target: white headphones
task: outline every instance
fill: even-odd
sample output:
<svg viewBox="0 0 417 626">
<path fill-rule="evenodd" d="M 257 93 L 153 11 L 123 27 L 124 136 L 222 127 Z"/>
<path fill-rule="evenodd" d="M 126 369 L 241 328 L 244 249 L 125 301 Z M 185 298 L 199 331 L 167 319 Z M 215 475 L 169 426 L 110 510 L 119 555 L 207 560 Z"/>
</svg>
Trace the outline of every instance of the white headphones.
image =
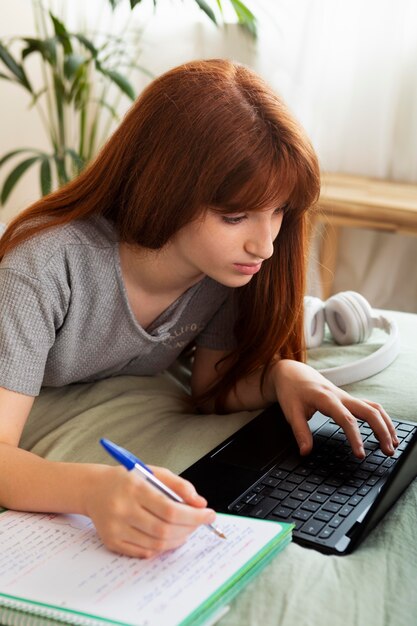
<svg viewBox="0 0 417 626">
<path fill-rule="evenodd" d="M 400 340 L 398 328 L 395 322 L 382 316 L 375 316 L 367 300 L 361 294 L 351 291 L 347 291 L 334 295 L 324 302 L 317 297 L 305 296 L 304 301 L 304 329 L 306 348 L 318 347 L 322 343 L 326 323 L 336 343 L 343 345 L 365 342 L 374 328 L 379 328 L 385 331 L 388 335 L 386 343 L 373 353 L 358 361 L 337 367 L 320 370 L 321 374 L 338 386 L 349 384 L 372 376 L 389 366 L 399 353 L 400 345 Z"/>
</svg>

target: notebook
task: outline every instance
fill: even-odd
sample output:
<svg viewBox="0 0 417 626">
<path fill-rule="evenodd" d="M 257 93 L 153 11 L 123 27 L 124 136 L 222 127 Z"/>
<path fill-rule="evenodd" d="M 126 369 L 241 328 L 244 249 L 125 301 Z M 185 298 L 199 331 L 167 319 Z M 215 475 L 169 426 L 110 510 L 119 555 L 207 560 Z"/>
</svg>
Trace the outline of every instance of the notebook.
<svg viewBox="0 0 417 626">
<path fill-rule="evenodd" d="M 84 626 L 112 625 L 127 626 L 196 626 L 200 624 L 213 624 L 223 613 L 226 604 L 279 552 L 290 542 L 292 526 L 286 523 L 276 524 L 269 521 L 219 515 L 217 523 L 225 532 L 227 539 L 221 539 L 204 527 L 200 527 L 182 547 L 147 560 L 118 555 L 107 550 L 101 542 L 90 519 L 80 515 L 59 515 L 5 511 L 0 514 L 0 624 L 5 625 L 45 626 L 63 623 Z"/>
<path fill-rule="evenodd" d="M 393 457 L 386 457 L 379 448 L 378 442 L 367 423 L 359 422 L 366 454 L 364 461 L 354 457 L 343 431 L 328 417 L 318 412 L 309 421 L 314 443 L 312 453 L 306 457 L 301 457 L 293 434 L 278 405 L 273 405 L 186 470 L 181 475 L 192 482 L 200 494 L 206 497 L 210 506 L 217 511 L 294 523 L 293 539 L 296 543 L 327 553 L 341 555 L 351 553 L 368 534 L 417 475 L 417 424 L 393 419 L 400 444 Z"/>
</svg>

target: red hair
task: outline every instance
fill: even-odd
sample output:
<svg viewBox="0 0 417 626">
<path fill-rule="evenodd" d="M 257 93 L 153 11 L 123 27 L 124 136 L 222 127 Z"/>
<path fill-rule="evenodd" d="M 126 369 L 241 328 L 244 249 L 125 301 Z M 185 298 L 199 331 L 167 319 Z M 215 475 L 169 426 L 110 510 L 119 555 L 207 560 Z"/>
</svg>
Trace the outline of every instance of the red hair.
<svg viewBox="0 0 417 626">
<path fill-rule="evenodd" d="M 206 396 L 217 398 L 217 409 L 221 411 L 226 396 L 239 379 L 261 367 L 266 368 L 278 354 L 283 358 L 303 359 L 303 298 L 305 286 L 306 212 L 317 200 L 320 186 L 319 168 L 315 153 L 301 128 L 272 89 L 252 70 L 226 60 L 207 60 L 187 63 L 160 76 L 145 89 L 97 156 L 76 179 L 36 202 L 13 220 L 0 240 L 0 258 L 23 241 L 49 228 L 94 215 L 103 215 L 115 225 L 120 241 L 158 250 L 181 228 L 197 217 L 209 206 L 228 213 L 260 209 L 285 202 L 285 213 L 280 233 L 275 242 L 273 255 L 247 285 L 237 290 L 239 312 L 235 328 L 237 347 L 228 359 L 226 372 Z"/>
</svg>

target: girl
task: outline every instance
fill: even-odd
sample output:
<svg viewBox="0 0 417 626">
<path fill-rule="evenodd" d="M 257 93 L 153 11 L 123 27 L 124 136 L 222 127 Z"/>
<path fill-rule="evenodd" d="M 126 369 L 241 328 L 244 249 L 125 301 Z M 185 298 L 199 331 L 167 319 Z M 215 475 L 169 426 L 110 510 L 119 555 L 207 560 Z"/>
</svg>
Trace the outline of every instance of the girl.
<svg viewBox="0 0 417 626">
<path fill-rule="evenodd" d="M 198 525 L 213 522 L 215 514 L 189 483 L 158 467 L 154 473 L 185 499 L 187 505 L 176 504 L 119 466 L 50 462 L 17 447 L 23 428 L 41 386 L 59 386 L 124 374 L 151 375 L 166 369 L 188 345 L 195 345 L 191 386 L 196 405 L 205 412 L 227 412 L 260 408 L 278 400 L 304 455 L 311 451 L 312 441 L 307 421 L 316 409 L 328 414 L 343 428 L 357 457 L 364 455 L 356 417 L 369 422 L 386 454 L 392 454 L 397 443 L 394 427 L 382 406 L 353 398 L 304 364 L 302 329 L 306 244 L 306 216 L 319 194 L 319 167 L 310 144 L 279 98 L 253 71 L 225 60 L 190 62 L 161 76 L 146 89 L 94 162 L 75 180 L 31 206 L 11 223 L 0 241 L 0 352 L 0 504 L 12 509 L 80 513 L 91 517 L 104 543 L 111 549 L 132 556 L 147 557 L 182 544 Z"/>
</svg>

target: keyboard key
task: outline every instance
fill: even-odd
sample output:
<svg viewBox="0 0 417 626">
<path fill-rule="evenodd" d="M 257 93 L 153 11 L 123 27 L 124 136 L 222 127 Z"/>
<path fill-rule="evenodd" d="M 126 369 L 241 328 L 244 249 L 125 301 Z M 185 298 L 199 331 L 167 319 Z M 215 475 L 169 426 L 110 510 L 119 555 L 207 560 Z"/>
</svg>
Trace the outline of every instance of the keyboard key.
<svg viewBox="0 0 417 626">
<path fill-rule="evenodd" d="M 326 479 L 325 483 L 328 485 L 337 487 L 342 486 L 343 482 L 339 479 L 333 478 L 328 478 L 330 479 Z"/>
<path fill-rule="evenodd" d="M 280 480 L 283 480 L 287 478 L 288 474 L 288 472 L 281 469 L 275 469 L 270 472 L 270 476 L 271 476 Z"/>
<path fill-rule="evenodd" d="M 326 539 L 330 537 L 333 534 L 334 530 L 328 527 L 325 527 L 319 535 L 319 538 Z"/>
<path fill-rule="evenodd" d="M 375 470 L 374 475 L 377 476 L 381 477 L 382 476 L 386 473 L 387 469 L 387 468 L 383 466 L 380 466 Z"/>
<path fill-rule="evenodd" d="M 341 517 L 335 517 L 329 522 L 329 526 L 332 528 L 336 528 L 345 520 Z"/>
<path fill-rule="evenodd" d="M 338 491 L 338 493 L 351 496 L 354 494 L 355 494 L 356 490 L 354 487 L 344 486 L 342 486 Z"/>
<path fill-rule="evenodd" d="M 330 502 L 335 502 L 339 504 L 344 504 L 348 501 L 349 497 L 345 495 L 342 495 L 338 493 L 337 493 L 330 497 Z"/>
<path fill-rule="evenodd" d="M 303 510 L 301 509 L 293 513 L 292 518 L 293 519 L 297 519 L 301 520 L 306 521 L 311 517 L 312 513 L 306 510 Z"/>
<path fill-rule="evenodd" d="M 350 478 L 352 479 L 348 479 L 347 482 L 348 485 L 356 488 L 360 488 L 362 486 L 363 482 L 362 480 L 355 478 Z"/>
<path fill-rule="evenodd" d="M 322 510 L 328 511 L 334 513 L 338 512 L 340 510 L 341 506 L 340 504 L 329 502 L 327 502 L 322 508 Z"/>
<path fill-rule="evenodd" d="M 354 508 L 348 505 L 346 505 L 342 507 L 342 509 L 337 513 L 342 517 L 347 517 L 352 511 L 353 509 Z"/>
<path fill-rule="evenodd" d="M 324 511 L 320 511 L 314 515 L 314 518 L 312 519 L 316 519 L 322 521 L 327 522 L 331 520 L 333 516 L 331 513 Z"/>
<path fill-rule="evenodd" d="M 279 505 L 281 506 L 277 506 L 272 512 L 272 515 L 278 518 L 285 519 L 287 519 L 293 513 L 292 509 L 290 509 L 286 507 Z"/>
<path fill-rule="evenodd" d="M 364 480 L 365 480 L 370 476 L 370 472 L 368 471 L 357 470 L 354 474 L 354 478 L 357 478 L 363 481 Z"/>
<path fill-rule="evenodd" d="M 322 426 L 318 431 L 318 436 L 330 437 L 339 430 L 339 427 L 335 424 L 333 424 L 329 422 L 328 422 Z"/>
<path fill-rule="evenodd" d="M 316 512 L 320 507 L 320 503 L 309 500 L 309 501 L 304 502 L 301 507 L 301 509 L 307 510 L 312 512 Z"/>
<path fill-rule="evenodd" d="M 317 486 L 315 484 L 309 483 L 306 481 L 299 485 L 300 489 L 306 491 L 310 493 L 314 492 Z"/>
<path fill-rule="evenodd" d="M 392 466 L 395 462 L 395 460 L 391 458 L 387 458 L 383 463 L 383 466 L 388 468 Z"/>
<path fill-rule="evenodd" d="M 297 485 L 303 482 L 305 477 L 297 474 L 290 474 L 287 479 L 287 482 L 293 483 Z"/>
<path fill-rule="evenodd" d="M 253 505 L 259 504 L 261 502 L 264 497 L 262 494 L 255 494 L 255 496 L 250 500 L 250 504 Z"/>
<path fill-rule="evenodd" d="M 313 518 L 313 519 L 307 522 L 302 528 L 302 532 L 310 535 L 315 536 L 322 530 L 325 525 L 324 522 L 321 522 L 316 519 Z"/>
<path fill-rule="evenodd" d="M 266 478 L 262 480 L 262 484 L 266 486 L 269 486 L 274 488 L 277 487 L 280 481 L 277 479 L 270 476 L 267 476 Z"/>
<path fill-rule="evenodd" d="M 313 474 L 308 477 L 308 482 L 319 485 L 320 484 L 323 482 L 323 477 L 317 475 L 317 474 Z"/>
<path fill-rule="evenodd" d="M 370 456 L 368 457 L 368 461 L 374 463 L 375 465 L 379 465 L 383 462 L 384 458 L 385 455 L 381 456 L 377 454 L 377 451 Z"/>
<path fill-rule="evenodd" d="M 317 492 L 310 496 L 310 501 L 319 503 L 323 503 L 326 502 L 329 496 L 326 494 L 325 494 Z"/>
<path fill-rule="evenodd" d="M 309 496 L 310 494 L 306 492 L 299 490 L 297 490 L 293 492 L 291 494 L 292 499 L 293 498 L 302 501 L 306 500 Z"/>
<path fill-rule="evenodd" d="M 322 484 L 317 488 L 317 492 L 329 495 L 332 495 L 336 490 L 336 488 L 330 485 L 326 484 Z"/>
<path fill-rule="evenodd" d="M 371 489 L 371 487 L 369 486 L 363 486 L 362 488 L 358 490 L 357 494 L 361 496 L 365 496 Z"/>
<path fill-rule="evenodd" d="M 414 426 L 410 424 L 401 423 L 397 428 L 398 431 L 401 431 L 410 432 L 414 430 L 415 426 Z"/>
<path fill-rule="evenodd" d="M 282 505 L 292 509 L 295 509 L 299 507 L 300 503 L 300 501 L 295 499 L 291 497 L 287 497 L 282 503 Z M 275 504 L 276 506 L 276 501 Z"/>
<path fill-rule="evenodd" d="M 269 495 L 269 496 L 278 500 L 283 500 L 288 496 L 288 492 L 283 490 L 279 488 L 275 488 Z"/>
<path fill-rule="evenodd" d="M 372 486 L 376 484 L 379 480 L 380 477 L 375 476 L 371 476 L 366 482 L 367 485 Z"/>
<path fill-rule="evenodd" d="M 263 499 L 261 503 L 255 506 L 251 512 L 251 517 L 263 518 L 267 516 L 276 506 L 277 504 L 276 500 L 268 497 Z"/>
<path fill-rule="evenodd" d="M 311 469 L 307 467 L 303 466 L 300 466 L 294 470 L 294 473 L 303 477 L 309 476 L 311 473 Z"/>
<path fill-rule="evenodd" d="M 355 495 L 349 499 L 349 503 L 351 506 L 355 506 L 361 502 L 362 501 L 362 497 Z"/>
<path fill-rule="evenodd" d="M 232 506 L 231 512 L 236 512 L 236 513 L 241 511 L 242 510 L 246 503 L 242 501 L 241 501 Z"/>
<path fill-rule="evenodd" d="M 365 471 L 366 472 L 374 472 L 377 467 L 377 465 L 373 463 L 369 462 L 368 458 L 361 466 L 361 470 Z M 393 463 L 395 462 L 391 459 L 388 459 Z M 387 461 L 383 462 L 386 463 L 386 462 Z"/>
<path fill-rule="evenodd" d="M 243 502 L 247 503 L 247 504 L 251 502 L 251 500 L 257 495 L 255 492 L 251 492 L 247 494 L 246 494 L 242 500 L 243 500 Z M 261 495 L 260 497 L 262 497 Z"/>
</svg>

